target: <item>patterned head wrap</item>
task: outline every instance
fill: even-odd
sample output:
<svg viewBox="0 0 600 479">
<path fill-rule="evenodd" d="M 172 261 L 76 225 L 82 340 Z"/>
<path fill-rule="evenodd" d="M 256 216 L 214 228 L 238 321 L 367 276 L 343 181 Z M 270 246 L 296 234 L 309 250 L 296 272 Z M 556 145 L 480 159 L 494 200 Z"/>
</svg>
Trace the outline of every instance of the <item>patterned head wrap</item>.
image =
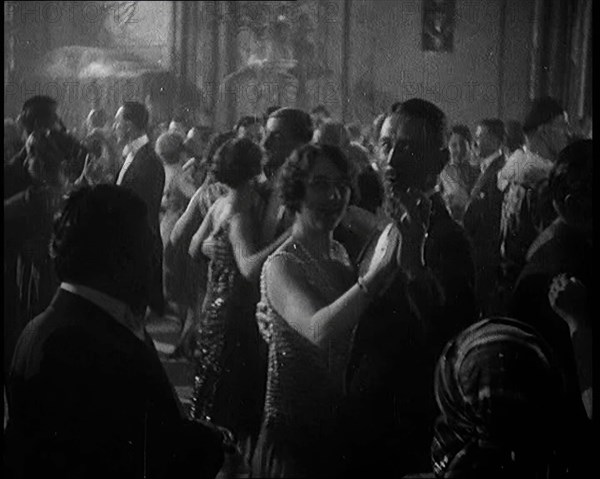
<svg viewBox="0 0 600 479">
<path fill-rule="evenodd" d="M 448 343 L 438 363 L 435 376 L 435 394 L 440 413 L 435 425 L 432 457 L 435 475 L 442 477 L 456 477 L 466 473 L 480 473 L 484 477 L 495 477 L 525 470 L 536 476 L 537 471 L 547 470 L 552 459 L 557 431 L 556 422 L 564 396 L 564 381 L 555 364 L 550 348 L 533 329 L 526 324 L 507 318 L 491 318 L 474 324 Z"/>
</svg>

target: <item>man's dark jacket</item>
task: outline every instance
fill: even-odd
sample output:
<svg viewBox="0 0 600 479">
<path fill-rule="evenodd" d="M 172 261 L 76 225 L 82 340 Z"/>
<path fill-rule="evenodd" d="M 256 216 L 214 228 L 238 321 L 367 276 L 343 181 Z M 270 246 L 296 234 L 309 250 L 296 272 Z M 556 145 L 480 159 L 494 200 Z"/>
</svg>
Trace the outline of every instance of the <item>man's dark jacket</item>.
<svg viewBox="0 0 600 479">
<path fill-rule="evenodd" d="M 435 409 L 433 394 L 433 374 L 436 360 L 446 342 L 463 329 L 475 321 L 477 316 L 474 293 L 474 271 L 469 242 L 462 227 L 452 220 L 438 194 L 433 197 L 432 213 L 425 248 L 426 276 L 410 284 L 401 273 L 383 296 L 372 303 L 359 322 L 355 335 L 347 379 L 347 397 L 341 411 L 344 435 L 350 442 L 346 456 L 347 463 L 344 476 L 365 477 L 375 474 L 384 477 L 401 476 L 409 472 L 422 472 L 430 468 L 429 452 Z M 372 245 L 366 247 L 361 259 L 364 264 L 372 254 Z M 416 307 L 408 300 L 409 287 Z M 378 239 L 375 234 L 372 243 Z"/>
<path fill-rule="evenodd" d="M 147 143 L 138 150 L 123 177 L 120 185 L 137 193 L 147 206 L 149 223 L 153 237 L 153 272 L 151 286 L 151 296 L 150 307 L 159 315 L 164 314 L 163 273 L 163 249 L 162 240 L 160 235 L 159 216 L 165 181 L 165 173 L 161 162 L 151 145 Z"/>
<path fill-rule="evenodd" d="M 184 420 L 179 403 L 149 336 L 143 341 L 97 306 L 85 299 L 69 292 L 59 289 L 53 301 L 46 311 L 30 322 L 22 334 L 17 345 L 8 382 L 9 423 L 5 432 L 5 471 L 11 477 L 152 478 L 173 477 L 185 467 L 186 458 L 193 457 L 194 471 L 200 477 L 214 477 L 222 463 L 223 453 L 217 435 L 207 427 Z"/>
</svg>

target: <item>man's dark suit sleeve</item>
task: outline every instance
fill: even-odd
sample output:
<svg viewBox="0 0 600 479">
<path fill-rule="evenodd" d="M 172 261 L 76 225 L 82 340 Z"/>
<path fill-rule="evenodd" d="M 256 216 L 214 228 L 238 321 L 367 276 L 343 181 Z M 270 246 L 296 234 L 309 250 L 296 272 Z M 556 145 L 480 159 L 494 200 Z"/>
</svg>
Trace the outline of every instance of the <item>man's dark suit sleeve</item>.
<svg viewBox="0 0 600 479">
<path fill-rule="evenodd" d="M 147 143 L 137 154 L 129 169 L 124 175 L 121 186 L 129 189 L 137 193 L 147 206 L 148 212 L 148 222 L 153 235 L 153 265 L 154 271 L 151 286 L 151 300 L 150 307 L 159 315 L 164 314 L 163 269 L 163 248 L 159 224 L 160 207 L 165 183 L 165 174 L 163 166 L 151 146 Z"/>
<path fill-rule="evenodd" d="M 130 168 L 134 170 L 125 174 L 121 186 L 128 188 L 137 193 L 147 206 L 148 210 L 149 222 L 153 233 L 158 233 L 158 225 L 160 208 L 165 182 L 165 173 L 160 161 L 150 147 L 147 147 L 151 149 L 138 152 L 141 158 L 136 158 Z"/>
</svg>

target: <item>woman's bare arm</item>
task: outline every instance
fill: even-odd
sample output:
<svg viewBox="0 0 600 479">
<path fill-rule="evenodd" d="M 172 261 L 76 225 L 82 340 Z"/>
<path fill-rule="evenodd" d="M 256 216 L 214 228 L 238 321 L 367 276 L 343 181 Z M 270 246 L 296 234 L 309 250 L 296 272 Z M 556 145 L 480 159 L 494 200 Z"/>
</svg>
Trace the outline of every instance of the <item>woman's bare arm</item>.
<svg viewBox="0 0 600 479">
<path fill-rule="evenodd" d="M 368 272 L 344 293 L 330 304 L 326 303 L 319 292 L 308 282 L 300 265 L 295 261 L 282 255 L 272 259 L 267 269 L 266 276 L 268 297 L 275 310 L 295 329 L 312 342 L 320 346 L 325 346 L 329 338 L 335 336 L 339 332 L 353 327 L 371 302 L 377 295 L 383 293 L 389 283 L 388 279 L 398 271 L 396 262 L 397 244 L 388 244 L 386 252 L 379 262 L 370 268 Z"/>
<path fill-rule="evenodd" d="M 188 252 L 192 259 L 197 260 L 201 254 L 207 256 L 203 248 L 205 242 L 213 230 L 214 224 L 214 218 L 215 210 L 219 202 L 217 201 L 212 205 L 203 221 L 202 222 L 198 230 L 193 236 L 191 240 Z"/>
<path fill-rule="evenodd" d="M 258 225 L 254 223 L 250 215 L 245 211 L 237 214 L 231 218 L 230 229 L 230 239 L 237 264 L 242 275 L 247 279 L 252 282 L 258 281 L 264 263 L 270 254 L 271 254 L 290 236 L 290 232 L 288 231 L 276 238 L 272 243 L 261 249 L 256 245 L 255 238 Z"/>
</svg>

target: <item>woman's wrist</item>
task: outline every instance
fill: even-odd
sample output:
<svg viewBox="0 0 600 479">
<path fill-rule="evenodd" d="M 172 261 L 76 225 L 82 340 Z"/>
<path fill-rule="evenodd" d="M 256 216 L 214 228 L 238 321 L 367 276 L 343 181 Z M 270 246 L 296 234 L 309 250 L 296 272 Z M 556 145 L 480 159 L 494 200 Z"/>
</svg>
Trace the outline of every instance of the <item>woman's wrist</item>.
<svg viewBox="0 0 600 479">
<path fill-rule="evenodd" d="M 373 284 L 372 279 L 371 281 L 367 280 L 365 276 L 359 276 L 357 280 L 357 284 L 361 292 L 370 299 L 374 297 L 374 291 L 376 291 Z"/>
</svg>

